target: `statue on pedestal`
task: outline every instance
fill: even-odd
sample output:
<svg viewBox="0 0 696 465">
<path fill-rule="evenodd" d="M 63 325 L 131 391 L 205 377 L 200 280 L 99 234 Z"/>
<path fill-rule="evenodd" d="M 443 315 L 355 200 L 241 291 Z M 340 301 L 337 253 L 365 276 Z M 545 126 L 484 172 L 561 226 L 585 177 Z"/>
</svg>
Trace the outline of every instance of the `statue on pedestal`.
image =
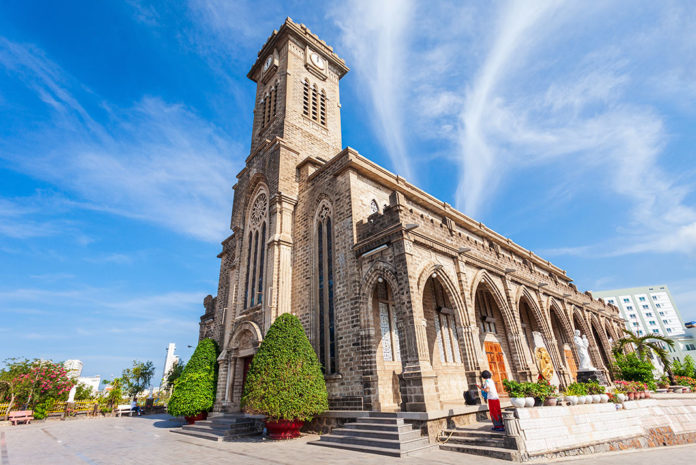
<svg viewBox="0 0 696 465">
<path fill-rule="evenodd" d="M 596 368 L 592 366 L 592 364 L 588 350 L 589 346 L 589 342 L 586 335 L 581 335 L 580 331 L 576 329 L 575 332 L 574 341 L 577 351 L 579 359 L 579 364 L 578 371 L 596 371 Z"/>
</svg>

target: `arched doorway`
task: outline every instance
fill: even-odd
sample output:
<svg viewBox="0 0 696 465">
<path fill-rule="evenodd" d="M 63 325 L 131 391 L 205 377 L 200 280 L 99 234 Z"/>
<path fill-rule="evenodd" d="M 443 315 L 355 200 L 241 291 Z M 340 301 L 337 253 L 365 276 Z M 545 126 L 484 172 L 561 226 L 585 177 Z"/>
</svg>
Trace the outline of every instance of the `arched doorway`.
<svg viewBox="0 0 696 465">
<path fill-rule="evenodd" d="M 573 312 L 573 322 L 575 330 L 579 330 L 581 334 L 586 336 L 590 343 L 588 351 L 592 365 L 597 369 L 601 369 L 603 362 L 599 353 L 600 351 L 594 340 L 593 342 L 594 337 L 589 326 L 585 322 L 577 310 Z"/>
<path fill-rule="evenodd" d="M 373 289 L 371 307 L 376 330 L 376 345 L 375 349 L 378 380 L 378 387 L 377 391 L 378 403 L 377 409 L 381 411 L 395 411 L 400 410 L 402 402 L 401 398 L 399 376 L 402 372 L 400 330 L 397 324 L 397 313 L 392 288 L 386 280 L 380 277 L 376 282 Z"/>
<path fill-rule="evenodd" d="M 603 331 L 594 317 L 591 322 L 591 326 L 592 334 L 597 344 L 598 351 L 604 367 L 608 370 L 611 368 L 611 363 L 610 358 L 611 350 L 606 339 L 605 334 L 601 334 L 600 331 L 603 332 Z"/>
<path fill-rule="evenodd" d="M 483 282 L 477 288 L 475 295 L 475 315 L 480 329 L 480 342 L 484 349 L 487 365 L 500 395 L 506 395 L 501 382 L 505 379 L 513 379 L 511 361 L 511 351 L 507 336 L 508 331 L 502 314 L 500 305 L 489 288 L 487 283 Z"/>
<path fill-rule="evenodd" d="M 525 356 L 527 359 L 527 363 L 532 372 L 533 378 L 537 377 L 539 373 L 537 364 L 535 351 L 537 347 L 543 347 L 547 350 L 550 350 L 547 339 L 540 320 L 532 308 L 531 304 L 526 296 L 522 296 L 519 301 L 518 309 L 519 309 L 522 333 L 524 337 L 525 347 Z"/>
</svg>

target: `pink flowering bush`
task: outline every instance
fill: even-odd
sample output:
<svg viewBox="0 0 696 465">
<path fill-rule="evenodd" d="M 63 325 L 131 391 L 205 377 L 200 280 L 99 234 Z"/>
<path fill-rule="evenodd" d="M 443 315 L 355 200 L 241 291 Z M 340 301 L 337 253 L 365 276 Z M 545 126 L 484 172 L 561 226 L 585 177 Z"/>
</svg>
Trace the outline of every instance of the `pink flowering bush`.
<svg viewBox="0 0 696 465">
<path fill-rule="evenodd" d="M 70 390 L 75 382 L 67 376 L 67 372 L 63 365 L 49 360 L 29 360 L 7 359 L 4 367 L 0 372 L 0 402 L 7 402 L 19 407 L 31 409 L 36 405 L 43 403 L 48 399 L 67 400 Z M 11 409 L 11 404 L 7 411 Z"/>
</svg>

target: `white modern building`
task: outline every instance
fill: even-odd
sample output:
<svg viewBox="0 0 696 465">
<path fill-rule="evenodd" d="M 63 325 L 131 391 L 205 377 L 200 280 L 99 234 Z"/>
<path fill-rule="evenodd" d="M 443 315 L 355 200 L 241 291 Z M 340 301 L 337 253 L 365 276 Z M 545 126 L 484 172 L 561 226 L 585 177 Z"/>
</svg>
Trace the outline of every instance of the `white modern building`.
<svg viewBox="0 0 696 465">
<path fill-rule="evenodd" d="M 176 347 L 174 342 L 168 344 L 163 370 L 163 376 L 159 387 L 164 387 L 166 384 L 166 380 L 173 366 L 179 362 L 179 357 L 175 353 Z"/>
<path fill-rule="evenodd" d="M 650 286 L 600 291 L 592 291 L 594 297 L 602 298 L 606 302 L 619 308 L 622 316 L 626 321 L 627 328 L 639 336 L 651 334 L 668 337 L 676 342 L 671 357 L 681 360 L 687 355 L 691 355 L 696 361 L 696 331 L 686 328 L 681 315 L 672 297 L 667 285 Z"/>
</svg>

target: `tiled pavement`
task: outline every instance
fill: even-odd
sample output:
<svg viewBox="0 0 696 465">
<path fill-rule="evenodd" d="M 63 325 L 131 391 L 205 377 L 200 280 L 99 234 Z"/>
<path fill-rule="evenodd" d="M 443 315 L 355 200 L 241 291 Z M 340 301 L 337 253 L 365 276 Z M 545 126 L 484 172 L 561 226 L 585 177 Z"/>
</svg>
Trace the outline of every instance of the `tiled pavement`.
<svg viewBox="0 0 696 465">
<path fill-rule="evenodd" d="M 218 443 L 172 434 L 169 430 L 177 426 L 177 422 L 165 415 L 139 417 L 107 418 L 42 422 L 14 427 L 0 426 L 0 465 L 79 464 L 83 465 L 124 464 L 172 465 L 230 463 L 242 465 L 249 464 L 379 464 L 509 464 L 510 462 L 431 449 L 419 455 L 401 459 L 308 445 L 308 441 L 318 438 L 312 434 L 296 440 L 275 442 L 256 438 L 224 443 Z M 667 463 L 671 465 L 692 465 L 696 445 L 666 448 L 588 457 L 566 462 L 576 464 L 605 464 L 624 463 L 632 465 Z"/>
</svg>

